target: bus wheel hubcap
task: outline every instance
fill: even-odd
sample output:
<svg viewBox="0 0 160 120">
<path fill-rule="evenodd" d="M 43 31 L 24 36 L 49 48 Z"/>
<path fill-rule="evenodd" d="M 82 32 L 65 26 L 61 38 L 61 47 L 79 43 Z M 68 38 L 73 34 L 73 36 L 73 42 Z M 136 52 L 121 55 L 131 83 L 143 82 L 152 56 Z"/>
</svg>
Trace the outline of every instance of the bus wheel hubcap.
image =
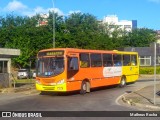
<svg viewBox="0 0 160 120">
<path fill-rule="evenodd" d="M 123 78 L 121 83 L 123 84 L 121 85 L 125 85 L 125 80 Z"/>
<path fill-rule="evenodd" d="M 86 90 L 86 84 L 83 84 L 83 90 Z"/>
</svg>

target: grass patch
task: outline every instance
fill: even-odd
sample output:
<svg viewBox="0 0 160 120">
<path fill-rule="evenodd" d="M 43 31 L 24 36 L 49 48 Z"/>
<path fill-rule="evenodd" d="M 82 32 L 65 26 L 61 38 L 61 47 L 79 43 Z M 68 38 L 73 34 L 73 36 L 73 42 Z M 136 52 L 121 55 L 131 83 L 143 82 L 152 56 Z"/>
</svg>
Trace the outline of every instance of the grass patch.
<svg viewBox="0 0 160 120">
<path fill-rule="evenodd" d="M 16 79 L 18 80 L 14 80 L 13 83 L 15 82 L 16 84 L 19 83 L 24 84 L 31 83 L 35 83 L 35 79 Z"/>
<path fill-rule="evenodd" d="M 154 74 L 154 67 L 140 67 L 139 72 L 141 74 Z M 157 66 L 156 69 L 156 74 L 160 74 L 160 66 Z"/>
</svg>

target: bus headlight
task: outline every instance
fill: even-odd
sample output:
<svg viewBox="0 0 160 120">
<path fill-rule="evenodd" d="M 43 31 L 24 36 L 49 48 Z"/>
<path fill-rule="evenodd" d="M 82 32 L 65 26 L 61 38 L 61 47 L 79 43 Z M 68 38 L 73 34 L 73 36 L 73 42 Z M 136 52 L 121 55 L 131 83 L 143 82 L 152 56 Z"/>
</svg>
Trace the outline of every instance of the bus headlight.
<svg viewBox="0 0 160 120">
<path fill-rule="evenodd" d="M 38 84 L 40 84 L 42 83 L 38 80 L 36 80 L 37 85 Z"/>
<path fill-rule="evenodd" d="M 58 80 L 57 85 L 63 84 L 64 83 L 64 79 L 63 79 L 59 81 Z"/>
</svg>

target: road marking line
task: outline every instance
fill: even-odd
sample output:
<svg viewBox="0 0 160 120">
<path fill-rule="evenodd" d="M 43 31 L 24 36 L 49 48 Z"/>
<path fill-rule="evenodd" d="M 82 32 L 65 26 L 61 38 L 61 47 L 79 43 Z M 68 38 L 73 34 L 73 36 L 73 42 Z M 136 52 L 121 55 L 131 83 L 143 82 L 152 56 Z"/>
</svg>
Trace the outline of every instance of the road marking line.
<svg viewBox="0 0 160 120">
<path fill-rule="evenodd" d="M 127 94 L 129 93 L 125 93 L 121 95 L 116 99 L 115 104 L 116 102 L 116 104 L 121 106 L 121 104 L 117 101 L 120 100 L 120 98 L 121 98 Z"/>
</svg>

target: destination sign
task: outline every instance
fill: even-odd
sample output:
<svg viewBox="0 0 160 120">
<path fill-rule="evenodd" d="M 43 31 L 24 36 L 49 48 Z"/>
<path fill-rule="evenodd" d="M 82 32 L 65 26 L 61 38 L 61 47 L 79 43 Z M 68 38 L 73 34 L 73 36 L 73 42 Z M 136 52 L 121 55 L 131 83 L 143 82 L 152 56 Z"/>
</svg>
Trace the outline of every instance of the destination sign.
<svg viewBox="0 0 160 120">
<path fill-rule="evenodd" d="M 38 57 L 47 56 L 63 56 L 64 55 L 64 51 L 47 51 L 43 52 L 40 52 L 38 55 Z"/>
<path fill-rule="evenodd" d="M 61 51 L 50 51 L 52 52 L 47 52 L 46 55 L 49 56 L 59 56 L 63 55 L 63 52 Z"/>
</svg>

